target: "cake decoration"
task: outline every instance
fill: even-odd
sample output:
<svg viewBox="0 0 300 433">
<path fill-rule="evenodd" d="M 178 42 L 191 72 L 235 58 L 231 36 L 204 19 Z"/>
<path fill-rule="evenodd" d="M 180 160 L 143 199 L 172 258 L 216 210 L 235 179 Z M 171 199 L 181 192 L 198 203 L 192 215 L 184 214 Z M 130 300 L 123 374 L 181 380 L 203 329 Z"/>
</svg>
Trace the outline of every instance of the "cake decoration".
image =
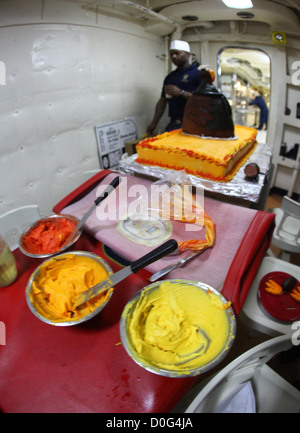
<svg viewBox="0 0 300 433">
<path fill-rule="evenodd" d="M 200 76 L 202 81 L 200 85 L 186 103 L 183 120 L 182 127 L 183 132 L 190 134 L 201 136 L 223 138 L 234 137 L 234 126 L 232 118 L 232 110 L 225 96 L 219 92 L 212 82 L 214 78 L 214 72 L 207 67 L 200 70 Z"/>
</svg>

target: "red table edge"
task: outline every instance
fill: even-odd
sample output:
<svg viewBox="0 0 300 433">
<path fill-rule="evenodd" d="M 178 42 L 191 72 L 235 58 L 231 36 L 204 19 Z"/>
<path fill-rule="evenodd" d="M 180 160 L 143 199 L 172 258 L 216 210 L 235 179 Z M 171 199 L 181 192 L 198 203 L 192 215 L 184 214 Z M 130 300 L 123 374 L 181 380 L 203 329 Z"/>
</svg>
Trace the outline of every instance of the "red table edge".
<svg viewBox="0 0 300 433">
<path fill-rule="evenodd" d="M 93 176 L 78 187 L 70 193 L 59 202 L 52 208 L 55 213 L 60 213 L 62 209 L 68 206 L 74 202 L 78 201 L 91 191 L 91 190 L 97 186 L 97 184 L 109 174 L 114 173 L 113 171 L 109 170 L 103 170 Z"/>
<path fill-rule="evenodd" d="M 245 301 L 253 281 L 260 266 L 262 260 L 271 244 L 272 236 L 275 226 L 275 215 L 264 211 L 257 211 L 238 249 L 227 274 L 221 293 L 226 298 L 232 301 L 235 314 L 239 314 Z"/>
</svg>

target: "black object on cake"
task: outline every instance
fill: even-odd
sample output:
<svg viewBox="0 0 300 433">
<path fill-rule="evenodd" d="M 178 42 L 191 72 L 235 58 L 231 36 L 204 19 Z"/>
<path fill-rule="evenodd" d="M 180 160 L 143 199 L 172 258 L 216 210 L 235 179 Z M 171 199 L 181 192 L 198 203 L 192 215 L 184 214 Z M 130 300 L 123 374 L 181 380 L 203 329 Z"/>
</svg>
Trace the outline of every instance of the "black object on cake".
<svg viewBox="0 0 300 433">
<path fill-rule="evenodd" d="M 199 73 L 202 80 L 200 85 L 186 103 L 182 125 L 182 129 L 184 133 L 195 135 L 220 138 L 227 138 L 234 137 L 234 124 L 232 118 L 232 111 L 227 99 L 224 95 L 220 93 L 212 83 L 213 79 L 209 70 L 207 69 L 201 69 Z"/>
</svg>

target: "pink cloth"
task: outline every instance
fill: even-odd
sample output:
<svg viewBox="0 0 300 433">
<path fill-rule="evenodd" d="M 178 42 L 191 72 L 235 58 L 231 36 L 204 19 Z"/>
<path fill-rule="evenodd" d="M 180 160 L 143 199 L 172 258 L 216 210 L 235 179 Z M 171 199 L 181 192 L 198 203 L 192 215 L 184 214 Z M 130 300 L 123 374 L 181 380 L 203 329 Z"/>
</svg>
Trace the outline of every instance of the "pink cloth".
<svg viewBox="0 0 300 433">
<path fill-rule="evenodd" d="M 229 204 L 206 197 L 203 202 L 205 211 L 215 223 L 216 237 L 214 246 L 207 250 L 184 266 L 173 271 L 166 275 L 165 278 L 173 278 L 188 279 L 203 282 L 221 291 L 227 274 L 237 251 L 257 211 L 250 209 Z M 118 188 L 103 202 L 99 206 L 88 219 L 85 224 L 84 230 L 125 258 L 131 261 L 136 260 L 155 248 L 138 244 L 123 236 L 117 229 L 117 223 L 120 217 L 127 213 L 128 208 L 137 198 L 137 194 L 133 197 L 127 197 L 127 193 L 133 185 L 139 188 L 149 188 L 151 181 L 138 177 L 120 175 L 121 182 Z M 80 219 L 91 207 L 96 199 L 117 174 L 111 173 L 102 180 L 99 185 L 76 202 L 66 207 L 60 212 L 73 215 Z M 186 232 L 184 222 L 172 221 L 173 231 L 170 237 L 180 241 L 191 239 L 205 239 L 205 230 Z M 180 255 L 170 255 L 148 266 L 147 270 L 154 273 L 177 260 L 188 253 L 184 253 Z M 100 221 L 97 216 L 100 210 L 107 213 L 109 208 L 114 210 L 114 204 L 116 204 L 115 220 Z"/>
</svg>

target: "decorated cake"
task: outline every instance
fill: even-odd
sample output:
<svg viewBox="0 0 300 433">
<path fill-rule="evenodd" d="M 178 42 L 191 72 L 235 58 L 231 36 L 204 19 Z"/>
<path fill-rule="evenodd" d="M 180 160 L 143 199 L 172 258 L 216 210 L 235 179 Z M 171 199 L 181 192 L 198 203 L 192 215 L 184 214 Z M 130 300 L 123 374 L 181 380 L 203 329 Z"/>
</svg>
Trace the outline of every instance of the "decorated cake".
<svg viewBox="0 0 300 433">
<path fill-rule="evenodd" d="M 235 125 L 235 129 L 237 138 L 230 140 L 207 139 L 185 134 L 181 129 L 164 133 L 155 137 L 145 139 L 139 143 L 136 147 L 138 155 L 136 162 L 143 164 L 157 166 L 170 169 L 179 170 L 185 170 L 187 173 L 216 181 L 228 181 L 232 179 L 238 170 L 249 157 L 253 150 L 256 142 L 256 135 L 257 131 L 251 128 Z"/>
<path fill-rule="evenodd" d="M 169 169 L 184 170 L 190 174 L 216 181 L 223 182 L 230 181 L 255 149 L 257 129 L 233 124 L 230 105 L 227 100 L 212 84 L 212 71 L 199 71 L 203 82 L 187 102 L 182 125 L 182 129 L 166 132 L 155 137 L 146 138 L 136 145 L 137 155 L 136 162 L 147 165 L 157 166 Z"/>
</svg>

